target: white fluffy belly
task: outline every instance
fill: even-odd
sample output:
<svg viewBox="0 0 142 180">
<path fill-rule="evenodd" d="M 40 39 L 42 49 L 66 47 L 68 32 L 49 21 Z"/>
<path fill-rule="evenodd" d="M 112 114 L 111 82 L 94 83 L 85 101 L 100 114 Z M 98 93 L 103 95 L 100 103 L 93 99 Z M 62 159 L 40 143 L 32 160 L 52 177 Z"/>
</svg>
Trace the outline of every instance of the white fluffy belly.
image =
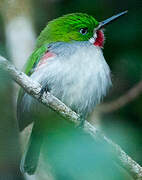
<svg viewBox="0 0 142 180">
<path fill-rule="evenodd" d="M 77 112 L 83 115 L 87 115 L 95 106 L 97 104 L 101 101 L 102 97 L 105 96 L 108 89 L 111 85 L 110 70 L 103 56 L 101 49 L 92 45 L 88 42 L 76 42 L 72 43 L 57 43 L 57 46 L 51 48 L 51 52 L 53 52 L 58 55 L 54 58 L 47 60 L 47 63 L 40 68 L 31 75 L 32 79 L 36 80 L 44 86 L 48 86 L 52 94 L 57 97 L 68 106 Z M 29 99 L 29 103 L 32 101 Z M 27 97 L 31 98 L 30 96 Z"/>
</svg>

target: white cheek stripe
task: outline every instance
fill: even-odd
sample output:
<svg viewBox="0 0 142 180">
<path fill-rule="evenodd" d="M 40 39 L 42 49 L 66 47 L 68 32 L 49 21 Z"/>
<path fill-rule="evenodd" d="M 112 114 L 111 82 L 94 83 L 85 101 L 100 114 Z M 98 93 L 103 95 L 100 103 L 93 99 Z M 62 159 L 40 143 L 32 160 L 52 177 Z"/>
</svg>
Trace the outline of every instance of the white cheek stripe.
<svg viewBox="0 0 142 180">
<path fill-rule="evenodd" d="M 92 44 L 96 43 L 95 42 L 95 41 L 94 37 L 93 37 L 89 39 L 89 42 Z"/>
<path fill-rule="evenodd" d="M 93 44 L 95 43 L 97 36 L 97 35 L 98 34 L 94 33 L 93 37 L 89 39 L 89 42 Z"/>
</svg>

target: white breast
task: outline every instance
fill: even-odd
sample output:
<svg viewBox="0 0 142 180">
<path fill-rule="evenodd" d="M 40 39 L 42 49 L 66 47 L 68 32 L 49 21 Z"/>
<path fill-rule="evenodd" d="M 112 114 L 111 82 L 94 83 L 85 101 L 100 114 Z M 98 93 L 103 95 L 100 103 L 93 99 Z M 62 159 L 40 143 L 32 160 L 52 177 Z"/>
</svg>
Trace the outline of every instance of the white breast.
<svg viewBox="0 0 142 180">
<path fill-rule="evenodd" d="M 88 42 L 75 42 L 70 44 L 66 43 L 60 45 L 50 50 L 57 54 L 56 58 L 48 59 L 46 64 L 40 68 L 31 75 L 31 78 L 39 82 L 44 86 L 47 85 L 49 88 L 51 93 L 57 97 L 67 105 L 77 112 L 83 115 L 87 115 L 95 106 L 97 104 L 101 101 L 102 97 L 105 96 L 108 89 L 111 85 L 110 70 L 103 56 L 102 52 L 100 48 L 95 46 Z M 31 102 L 30 98 L 27 102 Z"/>
</svg>

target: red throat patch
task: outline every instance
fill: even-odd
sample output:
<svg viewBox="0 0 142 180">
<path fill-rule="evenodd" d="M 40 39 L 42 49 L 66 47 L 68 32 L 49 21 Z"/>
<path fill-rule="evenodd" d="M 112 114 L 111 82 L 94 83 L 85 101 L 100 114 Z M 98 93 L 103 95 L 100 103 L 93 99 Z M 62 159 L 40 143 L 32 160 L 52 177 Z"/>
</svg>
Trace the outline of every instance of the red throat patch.
<svg viewBox="0 0 142 180">
<path fill-rule="evenodd" d="M 99 47 L 103 48 L 104 42 L 104 33 L 100 30 L 99 30 L 96 32 L 97 36 L 96 40 L 94 44 L 95 46 L 99 46 Z"/>
</svg>

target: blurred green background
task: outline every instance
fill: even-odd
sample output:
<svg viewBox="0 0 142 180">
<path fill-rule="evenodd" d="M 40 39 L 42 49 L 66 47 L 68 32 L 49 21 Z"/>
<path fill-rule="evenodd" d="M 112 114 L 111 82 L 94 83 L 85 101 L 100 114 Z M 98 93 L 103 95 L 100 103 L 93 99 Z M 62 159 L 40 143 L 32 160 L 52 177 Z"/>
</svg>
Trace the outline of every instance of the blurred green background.
<svg viewBox="0 0 142 180">
<path fill-rule="evenodd" d="M 105 58 L 110 66 L 112 73 L 113 86 L 109 94 L 105 99 L 106 103 L 116 99 L 125 93 L 137 83 L 142 80 L 142 44 L 141 46 L 142 38 L 142 0 L 72 0 L 29 0 L 25 0 L 17 2 L 16 1 L 0 0 L 0 54 L 12 60 L 10 50 L 8 44 L 8 38 L 6 32 L 8 23 L 20 15 L 25 15 L 27 19 L 29 18 L 36 35 L 37 36 L 49 21 L 64 14 L 75 12 L 84 12 L 96 17 L 96 19 L 100 21 L 120 12 L 125 10 L 129 11 L 127 15 L 121 18 L 107 27 L 105 31 L 106 42 L 103 50 Z M 0 177 L 4 177 L 6 179 L 22 179 L 18 169 L 18 165 L 20 153 L 19 136 L 15 115 L 14 94 L 16 90 L 14 90 L 12 82 L 7 75 L 0 71 L 0 127 Z M 105 114 L 99 121 L 99 125 L 105 134 L 118 144 L 135 160 L 142 166 L 142 96 L 140 95 L 133 101 L 128 104 L 124 107 L 112 113 Z M 117 179 L 130 179 L 123 176 Z M 17 40 L 17 44 L 22 44 L 22 41 Z M 4 173 L 8 173 L 11 175 L 6 177 Z M 19 51 L 16 47 L 14 51 Z"/>
</svg>

